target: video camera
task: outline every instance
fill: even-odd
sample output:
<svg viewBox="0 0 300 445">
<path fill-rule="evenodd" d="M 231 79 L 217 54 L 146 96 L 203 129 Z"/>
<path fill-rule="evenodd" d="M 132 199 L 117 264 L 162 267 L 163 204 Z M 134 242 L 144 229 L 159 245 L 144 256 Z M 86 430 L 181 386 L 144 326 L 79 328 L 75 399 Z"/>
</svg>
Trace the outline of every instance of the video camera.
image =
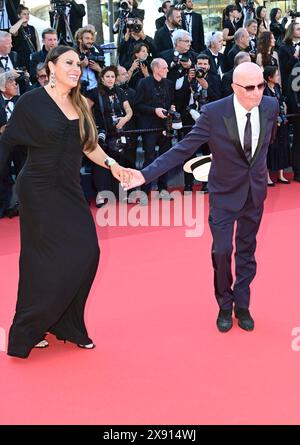
<svg viewBox="0 0 300 445">
<path fill-rule="evenodd" d="M 139 19 L 135 18 L 128 18 L 126 22 L 126 27 L 129 31 L 137 33 L 139 33 L 142 31 L 143 27 L 141 23 L 140 24 Z"/>
<path fill-rule="evenodd" d="M 66 8 L 69 2 L 68 0 L 67 1 L 63 0 L 50 0 L 50 4 L 52 7 L 53 11 L 57 13 L 58 14 L 64 14 L 66 10 Z"/>
</svg>

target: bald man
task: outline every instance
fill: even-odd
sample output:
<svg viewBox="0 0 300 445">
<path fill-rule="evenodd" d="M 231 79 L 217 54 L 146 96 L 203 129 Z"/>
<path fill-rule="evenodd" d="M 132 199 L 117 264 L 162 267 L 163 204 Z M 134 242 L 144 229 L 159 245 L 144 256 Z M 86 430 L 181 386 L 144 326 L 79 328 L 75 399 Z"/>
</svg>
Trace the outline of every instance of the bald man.
<svg viewBox="0 0 300 445">
<path fill-rule="evenodd" d="M 233 327 L 232 309 L 234 309 L 240 328 L 249 331 L 254 330 L 254 321 L 249 311 L 250 299 L 250 285 L 256 273 L 255 251 L 256 247 L 256 238 L 263 212 L 263 205 L 267 192 L 267 173 L 266 158 L 269 144 L 276 134 L 278 107 L 276 99 L 263 96 L 264 84 L 262 71 L 258 66 L 250 62 L 245 62 L 237 67 L 233 74 L 233 94 L 223 99 L 203 106 L 201 115 L 190 133 L 181 141 L 141 171 L 131 170 L 132 176 L 129 188 L 148 183 L 191 157 L 201 145 L 208 143 L 213 157 L 208 182 L 210 205 L 209 223 L 213 238 L 212 254 L 215 294 L 219 308 L 217 323 L 218 330 L 225 333 Z M 233 284 L 231 265 L 233 246 L 233 235 L 235 222 L 236 226 L 235 243 L 236 247 L 235 260 L 236 279 Z"/>
</svg>

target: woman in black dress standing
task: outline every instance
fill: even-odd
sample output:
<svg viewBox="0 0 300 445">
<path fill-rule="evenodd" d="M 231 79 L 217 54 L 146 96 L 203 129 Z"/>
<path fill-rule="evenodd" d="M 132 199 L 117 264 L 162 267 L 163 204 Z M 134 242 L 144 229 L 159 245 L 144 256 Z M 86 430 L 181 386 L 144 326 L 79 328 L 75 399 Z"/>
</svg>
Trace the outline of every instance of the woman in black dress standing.
<svg viewBox="0 0 300 445">
<path fill-rule="evenodd" d="M 28 155 L 26 163 L 17 180 L 17 189 L 20 205 L 21 250 L 20 254 L 18 299 L 15 316 L 9 334 L 8 355 L 27 359 L 32 347 L 46 347 L 49 343 L 43 338 L 48 331 L 61 339 L 67 340 L 87 349 L 93 348 L 94 344 L 88 335 L 84 320 L 84 307 L 98 267 L 99 249 L 94 222 L 80 185 L 80 166 L 83 152 L 96 164 L 109 168 L 114 176 L 119 179 L 127 176 L 122 167 L 109 158 L 97 143 L 97 132 L 85 99 L 81 96 L 79 79 L 81 74 L 80 61 L 77 52 L 69 47 L 59 46 L 49 53 L 45 62 L 50 81 L 47 86 L 30 91 L 21 97 L 0 140 L 0 176 L 11 148 L 17 145 L 28 145 Z"/>
<path fill-rule="evenodd" d="M 279 83 L 279 71 L 277 66 L 266 66 L 264 70 L 264 78 L 267 84 L 263 94 L 271 97 L 275 97 L 278 101 L 279 107 L 278 128 L 275 140 L 269 147 L 267 157 L 267 166 L 269 171 L 275 171 L 278 175 L 277 183 L 288 184 L 290 183 L 284 176 L 284 169 L 288 168 L 291 164 L 290 159 L 289 136 L 289 129 L 288 122 L 285 116 L 286 114 L 286 107 Z M 274 184 L 268 174 L 268 186 L 274 186 Z"/>
<path fill-rule="evenodd" d="M 229 67 L 227 65 L 227 57 L 229 52 L 234 45 L 234 35 L 237 29 L 236 24 L 240 14 L 236 5 L 229 5 L 225 8 L 222 28 L 223 26 L 223 40 L 227 43 L 224 52 L 224 57 L 225 71 L 228 71 Z"/>
</svg>

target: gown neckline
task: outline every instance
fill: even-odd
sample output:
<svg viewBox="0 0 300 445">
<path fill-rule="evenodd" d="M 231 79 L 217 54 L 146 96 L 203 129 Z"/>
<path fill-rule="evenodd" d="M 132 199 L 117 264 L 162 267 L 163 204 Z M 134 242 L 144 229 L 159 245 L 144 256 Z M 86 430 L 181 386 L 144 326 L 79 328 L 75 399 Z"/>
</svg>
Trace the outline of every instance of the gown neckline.
<svg viewBox="0 0 300 445">
<path fill-rule="evenodd" d="M 69 119 L 66 115 L 58 105 L 55 101 L 50 95 L 44 87 L 42 87 L 42 89 L 52 102 L 57 108 L 65 118 L 66 119 L 70 122 L 74 122 L 79 121 L 79 118 L 73 119 Z"/>
</svg>

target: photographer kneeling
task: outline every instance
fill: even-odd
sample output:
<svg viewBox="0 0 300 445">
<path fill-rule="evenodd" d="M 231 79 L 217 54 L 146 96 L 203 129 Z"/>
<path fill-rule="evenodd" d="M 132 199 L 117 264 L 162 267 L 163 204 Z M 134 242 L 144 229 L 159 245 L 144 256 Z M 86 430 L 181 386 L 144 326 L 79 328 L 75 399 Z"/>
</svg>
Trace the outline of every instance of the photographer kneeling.
<svg viewBox="0 0 300 445">
<path fill-rule="evenodd" d="M 116 86 L 116 79 L 118 75 L 117 67 L 114 66 L 104 67 L 100 74 L 100 82 L 99 87 L 88 92 L 87 100 L 93 112 L 96 124 L 99 131 L 99 143 L 108 155 L 113 158 L 119 163 L 123 164 L 123 158 L 126 147 L 126 137 L 118 137 L 117 130 L 123 129 L 130 120 L 133 113 L 128 101 L 122 89 Z M 97 193 L 96 202 L 97 208 L 105 204 L 105 200 L 101 195 L 101 191 L 113 191 L 117 200 L 119 197 L 119 183 L 110 173 L 110 171 L 93 164 L 92 170 L 93 180 Z"/>
<path fill-rule="evenodd" d="M 86 96 L 87 92 L 97 87 L 99 75 L 101 71 L 104 66 L 104 54 L 103 50 L 99 47 L 95 45 L 95 41 L 96 37 L 95 33 L 89 25 L 85 27 L 81 28 L 76 32 L 75 37 L 77 44 L 77 49 L 81 62 L 82 70 L 81 83 L 82 87 L 81 89 L 81 93 Z"/>
</svg>

